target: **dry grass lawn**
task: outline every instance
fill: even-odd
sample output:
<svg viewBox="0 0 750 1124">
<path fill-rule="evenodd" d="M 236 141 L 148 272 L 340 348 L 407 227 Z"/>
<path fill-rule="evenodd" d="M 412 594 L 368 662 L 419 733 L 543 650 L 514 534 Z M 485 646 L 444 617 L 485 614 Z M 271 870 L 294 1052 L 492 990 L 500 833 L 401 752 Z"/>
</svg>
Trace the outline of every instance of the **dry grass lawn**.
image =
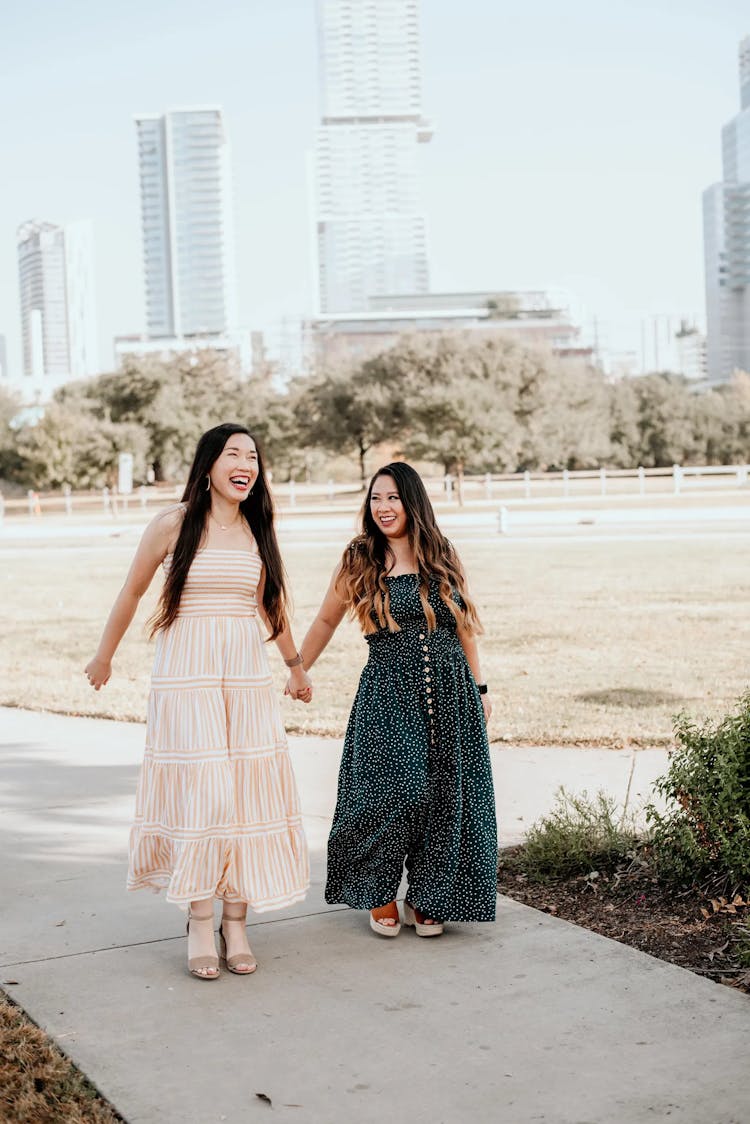
<svg viewBox="0 0 750 1124">
<path fill-rule="evenodd" d="M 722 714 L 745 689 L 750 609 L 748 603 L 746 545 L 744 538 L 634 541 L 532 540 L 463 540 L 456 536 L 487 630 L 481 644 L 485 676 L 491 685 L 495 707 L 491 738 L 530 743 L 655 744 L 669 741 L 673 714 L 684 708 L 697 717 Z M 117 656 L 112 682 L 97 695 L 87 686 L 82 669 L 95 649 L 101 626 L 127 569 L 135 539 L 83 545 L 49 543 L 24 548 L 8 545 L 0 554 L 3 641 L 0 668 L 0 704 L 131 720 L 144 720 L 152 653 L 142 627 L 157 594 L 156 582 Z M 367 648 L 353 626 L 345 623 L 314 670 L 315 702 L 309 707 L 283 701 L 289 731 L 341 735 Z M 331 541 L 285 542 L 284 551 L 294 596 L 296 637 L 299 643 L 325 589 L 341 544 Z M 270 654 L 281 688 L 285 672 L 275 651 Z"/>
<path fill-rule="evenodd" d="M 98 1094 L 85 1078 L 38 1027 L 28 1019 L 16 1005 L 0 994 L 0 1119 L 5 1124 L 115 1124 L 122 1119 Z"/>
</svg>

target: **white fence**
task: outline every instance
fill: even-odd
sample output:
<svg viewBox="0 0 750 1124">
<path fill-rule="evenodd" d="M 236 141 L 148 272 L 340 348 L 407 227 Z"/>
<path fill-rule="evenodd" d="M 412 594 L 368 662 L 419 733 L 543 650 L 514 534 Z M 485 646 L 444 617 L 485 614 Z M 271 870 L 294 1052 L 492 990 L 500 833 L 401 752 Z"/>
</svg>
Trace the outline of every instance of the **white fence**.
<svg viewBox="0 0 750 1124">
<path fill-rule="evenodd" d="M 750 466 L 744 465 L 680 466 L 652 469 L 607 469 L 549 472 L 495 473 L 459 478 L 450 476 L 426 478 L 428 491 L 435 502 L 458 504 L 492 503 L 496 501 L 532 502 L 591 497 L 676 496 L 699 493 L 707 494 L 747 488 Z M 25 497 L 0 500 L 0 523 L 5 515 L 33 519 L 49 514 L 117 517 L 136 514 L 161 507 L 180 498 L 183 488 L 182 484 L 175 487 L 141 486 L 128 495 L 118 493 L 117 488 L 73 493 L 69 487 L 49 494 L 30 490 Z M 358 482 L 341 484 L 330 481 L 314 484 L 291 482 L 274 484 L 274 495 L 281 509 L 348 508 L 361 503 L 362 491 Z"/>
</svg>

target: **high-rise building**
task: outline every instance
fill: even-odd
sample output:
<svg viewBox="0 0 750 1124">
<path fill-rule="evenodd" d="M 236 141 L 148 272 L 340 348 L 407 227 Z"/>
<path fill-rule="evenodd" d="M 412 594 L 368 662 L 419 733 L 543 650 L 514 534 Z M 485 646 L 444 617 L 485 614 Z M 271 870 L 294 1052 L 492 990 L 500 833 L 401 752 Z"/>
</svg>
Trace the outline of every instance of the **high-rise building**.
<svg viewBox="0 0 750 1124">
<path fill-rule="evenodd" d="M 98 353 L 93 240 L 93 230 L 90 222 L 76 222 L 63 227 L 44 221 L 30 220 L 20 226 L 17 232 L 24 376 L 55 381 L 84 377 L 98 372 Z"/>
<path fill-rule="evenodd" d="M 213 105 L 167 111 L 164 115 L 143 114 L 136 118 L 140 180 L 147 333 L 153 339 L 220 335 L 236 327 L 236 302 L 229 143 L 221 109 Z"/>
<path fill-rule="evenodd" d="M 707 354 L 708 378 L 715 382 L 726 381 L 737 368 L 750 372 L 750 35 L 741 41 L 739 49 L 740 95 L 741 110 L 722 129 L 722 180 L 708 188 L 703 194 L 704 244 L 706 280 Z"/>
<path fill-rule="evenodd" d="M 365 310 L 371 297 L 384 294 L 425 293 L 429 288 L 426 221 L 420 207 L 418 157 L 418 143 L 430 140 L 431 133 L 421 111 L 421 78 L 417 0 L 318 0 L 321 123 L 316 136 L 315 201 L 318 307 L 324 314 Z"/>
<path fill-rule="evenodd" d="M 8 381 L 9 373 L 7 357 L 7 347 L 6 338 L 4 335 L 0 335 L 0 382 Z"/>
</svg>

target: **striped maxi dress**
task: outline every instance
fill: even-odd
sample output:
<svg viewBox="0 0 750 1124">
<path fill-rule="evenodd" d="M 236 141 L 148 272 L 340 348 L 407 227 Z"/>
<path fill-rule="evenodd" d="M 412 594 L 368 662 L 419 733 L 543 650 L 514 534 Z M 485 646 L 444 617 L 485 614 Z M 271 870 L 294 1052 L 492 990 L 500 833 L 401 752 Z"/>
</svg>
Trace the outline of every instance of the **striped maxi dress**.
<svg viewBox="0 0 750 1124">
<path fill-rule="evenodd" d="M 248 550 L 203 549 L 196 554 L 187 577 L 176 619 L 157 636 L 147 721 L 145 753 L 137 790 L 135 819 L 130 835 L 128 889 L 166 889 L 166 899 L 184 906 L 194 900 L 217 897 L 230 901 L 246 901 L 257 913 L 281 908 L 304 898 L 309 884 L 309 859 L 285 732 L 257 616 L 256 592 L 263 565 L 255 541 Z"/>
</svg>

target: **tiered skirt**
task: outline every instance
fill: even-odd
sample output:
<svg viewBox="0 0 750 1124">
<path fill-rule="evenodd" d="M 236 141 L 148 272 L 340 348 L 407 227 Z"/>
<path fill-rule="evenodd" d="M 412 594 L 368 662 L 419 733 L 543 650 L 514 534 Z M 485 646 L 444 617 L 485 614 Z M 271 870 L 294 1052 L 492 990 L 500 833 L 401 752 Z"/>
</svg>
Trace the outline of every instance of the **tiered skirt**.
<svg viewBox="0 0 750 1124">
<path fill-rule="evenodd" d="M 247 902 L 257 913 L 280 908 L 303 899 L 309 884 L 309 859 L 287 742 L 264 645 L 255 616 L 180 616 L 158 637 L 148 711 L 145 753 L 137 790 L 135 818 L 131 833 L 128 889 L 165 889 L 167 899 L 181 905 L 211 897 Z"/>
</svg>

